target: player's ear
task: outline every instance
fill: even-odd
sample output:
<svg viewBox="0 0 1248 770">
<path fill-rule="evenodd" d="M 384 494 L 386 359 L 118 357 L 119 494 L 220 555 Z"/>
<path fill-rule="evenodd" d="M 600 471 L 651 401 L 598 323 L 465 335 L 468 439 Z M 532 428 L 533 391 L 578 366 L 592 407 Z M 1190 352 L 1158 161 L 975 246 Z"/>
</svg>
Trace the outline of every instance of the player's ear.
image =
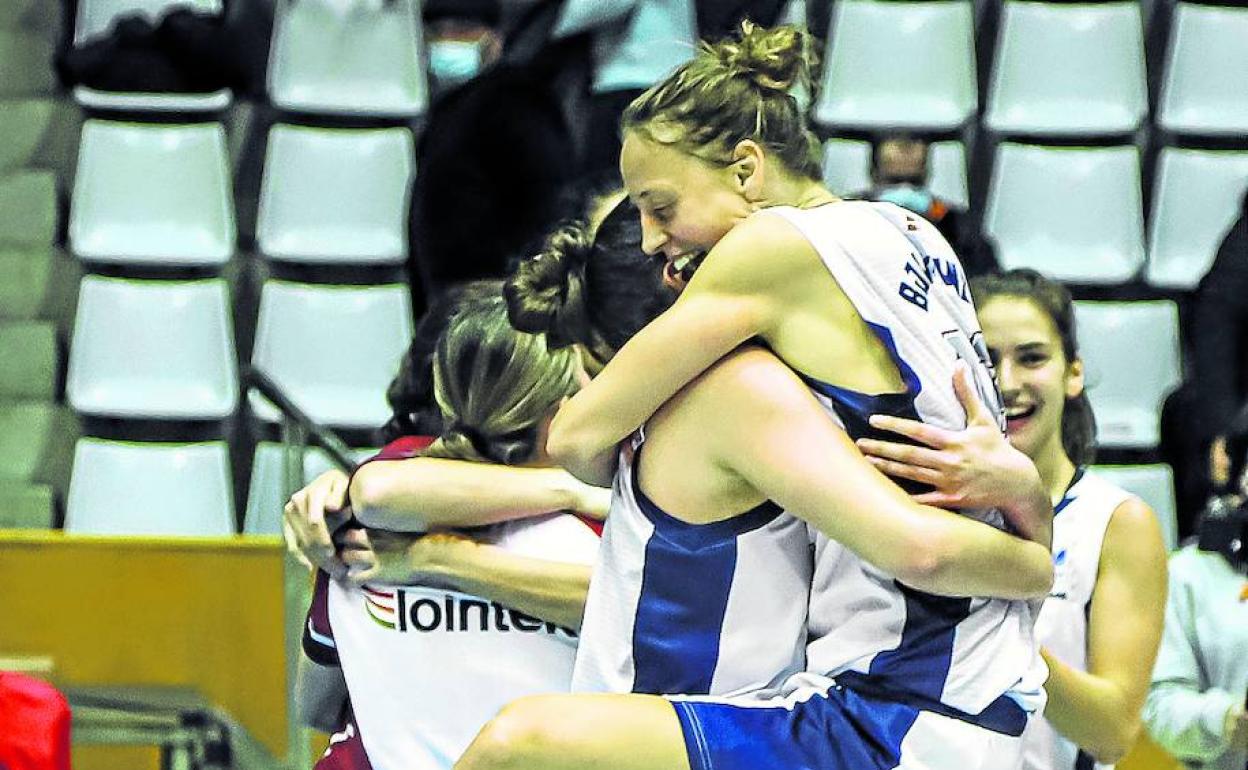
<svg viewBox="0 0 1248 770">
<path fill-rule="evenodd" d="M 747 138 L 737 143 L 733 150 L 729 171 L 731 175 L 731 181 L 747 200 L 754 201 L 761 200 L 764 175 L 764 154 L 761 146 L 753 140 Z"/>
</svg>

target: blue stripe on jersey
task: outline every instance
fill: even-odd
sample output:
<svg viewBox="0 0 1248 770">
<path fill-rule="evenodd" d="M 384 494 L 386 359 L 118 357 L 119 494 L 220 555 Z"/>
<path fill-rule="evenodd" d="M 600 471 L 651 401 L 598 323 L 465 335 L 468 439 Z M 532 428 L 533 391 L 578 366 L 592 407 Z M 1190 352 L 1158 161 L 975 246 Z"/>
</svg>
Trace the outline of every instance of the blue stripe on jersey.
<svg viewBox="0 0 1248 770">
<path fill-rule="evenodd" d="M 738 536 L 766 525 L 783 511 L 770 500 L 740 515 L 709 524 L 692 524 L 675 518 L 663 511 L 642 492 L 639 481 L 640 446 L 632 466 L 632 484 L 638 508 L 656 528 L 646 545 L 640 596 L 634 623 L 633 640 L 634 676 L 632 692 L 658 694 L 662 693 L 709 694 L 718 659 L 720 637 L 736 567 Z"/>
<path fill-rule="evenodd" d="M 970 615 L 971 598 L 940 597 L 920 591 L 894 581 L 895 585 L 905 598 L 905 622 L 897 648 L 879 653 L 873 658 L 868 674 L 885 690 L 910 693 L 934 701 L 940 701 L 952 662 L 956 627 Z"/>
<path fill-rule="evenodd" d="M 1079 466 L 1072 478 L 1065 491 L 1063 497 L 1054 508 L 1054 515 L 1061 513 L 1065 508 L 1077 498 L 1077 495 L 1070 495 L 1073 489 L 1083 477 L 1086 467 Z"/>
</svg>

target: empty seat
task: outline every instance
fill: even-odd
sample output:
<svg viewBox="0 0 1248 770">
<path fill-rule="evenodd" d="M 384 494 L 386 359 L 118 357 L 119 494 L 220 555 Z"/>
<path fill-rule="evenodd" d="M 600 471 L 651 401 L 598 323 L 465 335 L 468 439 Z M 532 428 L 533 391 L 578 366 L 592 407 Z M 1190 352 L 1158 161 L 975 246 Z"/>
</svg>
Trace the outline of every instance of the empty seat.
<svg viewBox="0 0 1248 770">
<path fill-rule="evenodd" d="M 143 281 L 87 276 L 82 281 L 68 369 L 67 392 L 69 403 L 80 413 L 101 416 L 176 419 L 220 419 L 232 414 L 238 402 L 237 369 L 226 284 L 223 279 L 183 282 Z"/>
<path fill-rule="evenodd" d="M 55 241 L 57 225 L 57 208 L 56 177 L 54 172 L 42 170 L 19 170 L 0 176 L 0 246 L 16 247 L 49 246 Z"/>
<path fill-rule="evenodd" d="M 1222 241 L 1239 215 L 1248 183 L 1248 152 L 1223 152 L 1167 147 L 1159 155 L 1150 220 L 1149 259 L 1146 275 L 1149 283 L 1160 288 L 1193 289 L 1211 266 Z"/>
<path fill-rule="evenodd" d="M 47 402 L 24 401 L 16 402 L 0 402 L 0 456 L 4 457 L 4 462 L 0 464 L 0 479 L 49 484 L 58 489 L 64 489 L 77 430 L 71 414 L 66 409 Z"/>
<path fill-rule="evenodd" d="M 997 258 L 1003 269 L 1031 267 L 1059 280 L 1088 284 L 1125 282 L 1135 276 L 1144 263 L 1144 234 L 1138 149 L 1133 146 L 1089 148 L 1048 147 L 1003 143 L 997 149 L 983 225 L 985 235 L 995 243 Z"/>
<path fill-rule="evenodd" d="M 1080 351 L 1085 365 L 1086 388 L 1097 420 L 1099 446 L 1111 448 L 1154 448 L 1159 440 L 1159 417 L 1163 400 L 1181 381 L 1179 324 L 1177 306 L 1171 301 L 1111 302 L 1078 301 L 1074 304 Z"/>
<path fill-rule="evenodd" d="M 835 127 L 952 129 L 962 125 L 978 108 L 973 31 L 973 9 L 970 0 L 901 3 L 875 0 L 843 0 L 835 5 L 820 98 L 812 114 L 818 123 Z"/>
<path fill-rule="evenodd" d="M 960 141 L 939 141 L 930 145 L 928 160 L 928 188 L 936 197 L 957 208 L 965 209 L 969 207 L 969 189 L 967 175 L 967 165 L 965 147 Z"/>
<path fill-rule="evenodd" d="M 51 125 L 56 111 L 54 102 L 49 99 L 6 100 L 0 112 L 0 135 L 6 137 L 6 141 L 0 144 L 0 171 L 29 165 Z"/>
<path fill-rule="evenodd" d="M 28 320 L 50 314 L 52 301 L 52 255 L 46 250 L 5 249 L 0 246 L 0 320 Z"/>
<path fill-rule="evenodd" d="M 1110 134 L 1134 132 L 1148 112 L 1141 14 L 1137 2 L 1117 2 L 1074 4 L 1012 0 L 1004 4 L 984 123 L 996 132 L 1027 135 L 1046 134 L 1079 135 Z"/>
<path fill-rule="evenodd" d="M 0 529 L 46 529 L 52 527 L 54 522 L 55 496 L 51 487 L 45 484 L 32 484 L 23 482 L 0 480 L 0 496 L 6 503 L 0 507 Z"/>
<path fill-rule="evenodd" d="M 838 139 L 827 139 L 823 145 L 823 158 L 822 167 L 824 184 L 839 196 L 857 196 L 872 188 L 871 172 L 872 150 L 870 142 L 860 140 Z"/>
<path fill-rule="evenodd" d="M 0 323 L 0 359 L 4 364 L 0 369 L 0 399 L 53 401 L 56 396 L 57 354 L 56 331 L 54 323 L 45 321 L 18 321 Z"/>
<path fill-rule="evenodd" d="M 162 125 L 89 120 L 83 128 L 70 213 L 69 238 L 74 254 L 89 261 L 181 265 L 213 265 L 225 263 L 234 251 L 236 231 L 224 130 L 220 124 Z"/>
<path fill-rule="evenodd" d="M 302 112 L 407 117 L 417 116 L 425 111 L 428 99 L 419 11 L 414 0 L 278 0 L 268 67 L 267 86 L 272 103 L 283 109 Z"/>
<path fill-rule="evenodd" d="M 1168 550 L 1174 550 L 1178 544 L 1178 530 L 1173 475 L 1172 469 L 1166 463 L 1145 465 L 1098 465 L 1092 467 L 1093 472 L 1114 484 L 1138 496 L 1154 510 L 1160 523 L 1164 542 Z"/>
<path fill-rule="evenodd" d="M 400 263 L 407 257 L 408 204 L 414 152 L 411 134 L 406 128 L 367 130 L 335 130 L 277 125 L 270 132 L 258 212 L 257 241 L 261 251 L 270 258 L 309 262 Z"/>
<path fill-rule="evenodd" d="M 177 536 L 223 536 L 235 533 L 230 467 L 226 445 L 221 442 L 186 444 L 118 442 L 84 437 L 78 441 L 66 509 L 65 530 L 70 533 L 120 535 Z"/>
<path fill-rule="evenodd" d="M 0 29 L 0 79 L 0 96 L 25 96 L 57 93 L 57 85 L 53 69 L 49 64 L 54 52 L 52 36 L 43 31 L 35 32 L 20 29 Z"/>
<path fill-rule="evenodd" d="M 409 290 L 401 285 L 361 287 L 309 285 L 270 280 L 263 286 L 252 364 L 272 378 L 299 407 L 318 423 L 351 428 L 374 428 L 383 425 L 391 414 L 383 395 L 396 370 L 411 339 L 412 325 Z M 280 414 L 267 400 L 253 392 L 249 398 L 258 418 L 277 422 Z"/>
<path fill-rule="evenodd" d="M 1175 7 L 1157 114 L 1158 125 L 1167 130 L 1179 133 L 1215 135 L 1244 135 L 1248 130 L 1248 67 L 1248 8 L 1217 7 L 1180 2 Z"/>
<path fill-rule="evenodd" d="M 253 458 L 251 479 L 244 521 L 244 534 L 282 534 L 282 511 L 288 496 L 284 481 L 284 445 L 272 442 L 262 442 L 257 445 Z M 301 484 L 307 484 L 326 471 L 336 467 L 327 454 L 318 447 L 305 449 Z M 377 452 L 373 449 L 360 449 L 353 452 L 356 462 L 369 458 Z"/>
</svg>

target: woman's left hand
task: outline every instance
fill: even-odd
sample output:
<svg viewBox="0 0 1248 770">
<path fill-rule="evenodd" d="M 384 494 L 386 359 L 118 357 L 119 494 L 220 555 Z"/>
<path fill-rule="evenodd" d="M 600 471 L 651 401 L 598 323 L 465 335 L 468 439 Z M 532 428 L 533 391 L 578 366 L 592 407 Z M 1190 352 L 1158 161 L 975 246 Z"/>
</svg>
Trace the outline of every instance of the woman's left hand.
<svg viewBox="0 0 1248 770">
<path fill-rule="evenodd" d="M 931 485 L 935 489 L 912 496 L 916 502 L 944 508 L 1008 508 L 1039 483 L 1037 471 L 1028 457 L 1010 445 L 990 410 L 981 402 L 970 383 L 970 372 L 960 364 L 954 374 L 953 387 L 968 416 L 967 427 L 961 431 L 944 429 L 917 421 L 884 415 L 872 415 L 869 421 L 873 427 L 899 434 L 917 442 L 923 446 L 860 438 L 856 444 L 871 464 L 887 475 Z"/>
</svg>

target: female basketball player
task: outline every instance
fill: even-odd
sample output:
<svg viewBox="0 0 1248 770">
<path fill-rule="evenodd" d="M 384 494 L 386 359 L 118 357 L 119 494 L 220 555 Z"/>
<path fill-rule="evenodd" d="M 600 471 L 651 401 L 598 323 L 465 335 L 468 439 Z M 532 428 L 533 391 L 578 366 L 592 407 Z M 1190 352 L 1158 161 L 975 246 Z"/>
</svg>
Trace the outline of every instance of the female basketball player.
<svg viewBox="0 0 1248 770">
<path fill-rule="evenodd" d="M 1156 516 L 1145 503 L 1086 470 L 1094 452 L 1095 422 L 1084 388 L 1083 366 L 1077 351 L 1071 294 L 1060 284 L 1028 269 L 973 280 L 971 286 L 1004 399 L 1009 441 L 1033 460 L 1055 506 L 1053 549 L 1056 568 L 1056 582 L 1039 616 L 1036 629 L 1050 673 L 1045 718 L 1031 723 L 1025 736 L 1027 770 L 1065 770 L 1113 764 L 1129 750 L 1136 737 L 1163 626 L 1166 585 L 1166 553 Z M 881 470 L 900 478 L 944 486 L 955 473 L 948 464 L 975 465 L 948 444 L 958 438 L 912 422 L 883 418 L 872 422 L 932 447 L 936 451 L 864 439 L 858 444 Z"/>
<path fill-rule="evenodd" d="M 577 641 L 558 621 L 579 621 L 589 569 L 597 550 L 598 533 L 579 517 L 557 513 L 475 529 L 473 543 L 495 552 L 492 561 L 517 559 L 547 563 L 546 596 L 530 595 L 527 605 L 542 613 L 543 619 L 473 594 L 472 572 L 420 586 L 389 585 L 383 573 L 359 587 L 321 577 L 304 644 L 312 660 L 342 663 L 354 718 L 344 741 L 333 748 L 340 755 L 362 749 L 372 768 L 449 767 L 484 721 L 508 700 L 526 694 L 567 690 Z M 512 330 L 501 291 L 465 300 L 451 317 L 433 360 L 435 393 L 446 428 L 422 453 L 434 458 L 506 465 L 550 465 L 543 448 L 546 428 L 559 402 L 577 388 L 584 375 L 575 350 L 549 351 L 544 337 Z M 411 455 L 410 446 L 396 441 L 365 469 Z"/>
</svg>

